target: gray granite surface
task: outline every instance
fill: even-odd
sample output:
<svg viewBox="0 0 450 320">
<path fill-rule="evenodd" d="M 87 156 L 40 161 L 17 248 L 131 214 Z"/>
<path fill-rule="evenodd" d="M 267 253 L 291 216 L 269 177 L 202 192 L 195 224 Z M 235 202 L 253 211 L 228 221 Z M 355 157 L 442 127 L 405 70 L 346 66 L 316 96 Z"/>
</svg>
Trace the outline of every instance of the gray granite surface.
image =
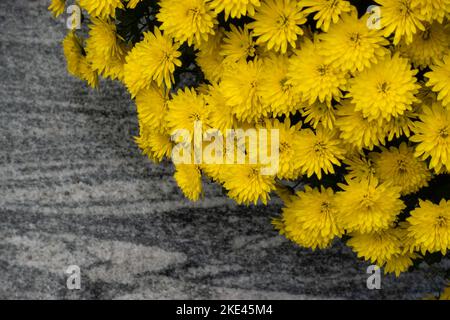
<svg viewBox="0 0 450 320">
<path fill-rule="evenodd" d="M 0 0 L 0 298 L 5 299 L 242 299 L 367 299 L 418 298 L 436 289 L 433 273 L 427 268 L 399 277 L 383 277 L 381 290 L 371 291 L 366 288 L 366 264 L 360 262 L 350 250 L 339 244 L 327 250 L 314 252 L 299 248 L 276 234 L 269 221 L 280 210 L 279 205 L 249 208 L 237 206 L 223 196 L 220 189 L 213 185 L 206 185 L 206 198 L 196 205 L 184 200 L 172 177 L 173 169 L 169 164 L 155 165 L 142 156 L 133 141 L 137 128 L 135 109 L 123 87 L 116 83 L 104 82 L 98 91 L 87 89 L 85 85 L 67 74 L 60 44 L 66 30 L 62 19 L 54 20 L 46 10 L 47 0 Z M 69 265 L 80 265 L 82 288 L 78 291 L 67 290 L 65 270 Z"/>
</svg>

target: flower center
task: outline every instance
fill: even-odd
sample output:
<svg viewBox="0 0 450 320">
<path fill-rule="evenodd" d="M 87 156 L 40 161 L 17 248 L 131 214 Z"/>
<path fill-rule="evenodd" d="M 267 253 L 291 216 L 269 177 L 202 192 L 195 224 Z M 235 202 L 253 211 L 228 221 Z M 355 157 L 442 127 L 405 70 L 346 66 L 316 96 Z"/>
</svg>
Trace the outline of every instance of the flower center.
<svg viewBox="0 0 450 320">
<path fill-rule="evenodd" d="M 446 227 L 447 225 L 447 221 L 446 217 L 442 216 L 439 216 L 437 219 L 437 225 L 440 227 Z"/>
<path fill-rule="evenodd" d="M 449 132 L 448 127 L 443 127 L 445 128 L 441 128 L 439 131 L 439 136 L 444 139 L 447 139 L 449 136 Z"/>
<path fill-rule="evenodd" d="M 358 33 L 353 33 L 351 34 L 350 35 L 350 41 L 356 44 L 357 45 L 359 45 L 362 39 L 362 36 Z"/>
<path fill-rule="evenodd" d="M 320 141 L 321 142 L 317 142 L 314 146 L 314 152 L 319 154 L 322 155 L 325 153 L 326 149 L 326 145 L 325 143 Z"/>
<path fill-rule="evenodd" d="M 280 152 L 284 152 L 285 151 L 290 150 L 290 144 L 288 142 L 284 141 L 285 142 L 280 143 Z"/>
<path fill-rule="evenodd" d="M 400 174 L 404 174 L 407 173 L 407 164 L 405 160 L 403 159 L 401 159 L 397 161 L 398 171 Z"/>
<path fill-rule="evenodd" d="M 331 203 L 326 201 L 324 201 L 323 203 L 322 201 L 321 208 L 321 213 L 327 213 L 329 212 L 331 207 Z"/>
<path fill-rule="evenodd" d="M 385 94 L 389 91 L 390 87 L 389 83 L 387 83 L 386 81 L 379 84 L 378 89 L 380 93 L 384 93 Z"/>
<path fill-rule="evenodd" d="M 317 72 L 318 72 L 321 77 L 322 75 L 322 77 L 327 75 L 329 69 L 328 65 L 321 65 L 317 67 Z"/>
</svg>

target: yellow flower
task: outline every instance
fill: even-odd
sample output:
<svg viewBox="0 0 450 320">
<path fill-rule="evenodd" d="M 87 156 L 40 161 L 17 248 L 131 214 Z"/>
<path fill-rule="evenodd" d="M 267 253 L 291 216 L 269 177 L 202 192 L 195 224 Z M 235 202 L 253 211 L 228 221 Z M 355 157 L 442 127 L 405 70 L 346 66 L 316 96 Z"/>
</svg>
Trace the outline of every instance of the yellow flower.
<svg viewBox="0 0 450 320">
<path fill-rule="evenodd" d="M 55 17 L 59 17 L 63 12 L 64 14 L 65 6 L 65 0 L 51 0 L 51 3 L 48 8 L 53 14 Z"/>
<path fill-rule="evenodd" d="M 448 249 L 450 249 L 450 201 L 442 200 L 439 205 L 434 204 L 430 201 L 424 201 L 420 200 L 419 207 L 411 212 L 411 216 L 407 220 L 410 224 L 408 231 L 410 236 L 415 239 L 415 244 L 419 246 L 421 252 L 424 254 L 428 251 L 429 253 L 440 252 L 444 255 L 446 255 Z"/>
<path fill-rule="evenodd" d="M 403 254 L 396 254 L 392 255 L 389 259 L 386 260 L 386 263 L 384 267 L 385 274 L 394 273 L 395 273 L 396 277 L 399 277 L 401 273 L 406 272 L 414 263 L 413 259 L 419 258 L 418 257 L 418 255 L 413 253 L 407 253 Z"/>
<path fill-rule="evenodd" d="M 156 163 L 160 162 L 165 158 L 169 158 L 172 152 L 173 144 L 171 140 L 171 136 L 164 132 L 158 131 L 153 131 L 146 128 L 144 124 L 140 124 L 140 136 L 135 138 L 136 143 L 141 150 L 143 154 L 147 156 L 151 160 Z"/>
<path fill-rule="evenodd" d="M 215 30 L 215 35 L 208 38 L 208 42 L 205 42 L 198 46 L 199 52 L 197 53 L 196 62 L 201 68 L 204 74 L 206 79 L 210 82 L 219 82 L 222 77 L 224 69 L 224 57 L 216 53 L 220 51 L 224 34 L 223 29 Z"/>
<path fill-rule="evenodd" d="M 240 18 L 247 15 L 250 16 L 254 16 L 255 12 L 255 8 L 261 6 L 260 0 L 210 0 L 209 6 L 218 14 L 224 10 L 225 16 L 225 20 L 228 20 L 229 17 L 234 18 Z"/>
<path fill-rule="evenodd" d="M 341 147 L 341 143 L 333 131 L 327 130 L 322 127 L 318 127 L 315 133 L 309 129 L 301 130 L 301 138 L 298 142 L 299 146 L 297 148 L 297 160 L 302 173 L 303 173 L 310 177 L 315 173 L 320 181 L 322 177 L 322 171 L 326 174 L 334 174 L 335 172 L 333 165 L 340 166 L 341 164 L 340 160 L 344 158 L 344 151 Z"/>
<path fill-rule="evenodd" d="M 319 45 L 319 53 L 326 57 L 326 62 L 331 64 L 344 72 L 351 71 L 351 72 L 360 71 L 375 64 L 385 56 L 389 52 L 384 46 L 388 45 L 389 43 L 378 30 L 372 30 L 367 27 L 366 23 L 368 18 L 364 16 L 359 20 L 355 12 L 354 14 L 345 14 L 339 22 L 330 29 L 328 33 L 323 33 L 318 37 L 321 41 Z"/>
<path fill-rule="evenodd" d="M 97 88 L 99 79 L 98 74 L 91 66 L 88 62 L 85 56 L 80 60 L 79 67 L 79 78 L 86 81 L 88 85 L 92 87 L 93 88 Z"/>
<path fill-rule="evenodd" d="M 260 91 L 262 81 L 262 77 L 264 70 L 262 62 L 259 59 L 254 61 L 244 62 L 240 62 L 232 66 L 227 67 L 223 75 L 221 86 L 224 95 L 228 102 L 227 103 L 232 107 L 237 119 L 241 121 L 245 121 L 249 122 L 254 121 L 268 114 L 269 106 L 263 104 L 261 100 L 259 91 Z"/>
<path fill-rule="evenodd" d="M 337 200 L 339 208 L 339 214 L 340 222 L 345 229 L 350 232 L 369 233 L 383 230 L 390 227 L 395 220 L 397 215 L 406 207 L 400 199 L 400 190 L 392 185 L 385 183 L 379 183 L 377 178 L 358 181 L 352 180 L 347 181 L 347 185 L 339 184 L 343 191 L 337 194 Z"/>
<path fill-rule="evenodd" d="M 436 20 L 440 23 L 444 23 L 443 22 L 446 12 L 450 11 L 450 0 L 412 0 L 413 7 L 417 8 L 423 18 L 427 20 L 427 21 Z"/>
<path fill-rule="evenodd" d="M 224 135 L 228 129 L 234 129 L 236 126 L 236 120 L 231 107 L 227 104 L 227 100 L 223 94 L 223 91 L 221 87 L 214 82 L 209 88 L 208 94 L 205 97 L 208 108 L 210 112 L 209 118 L 209 122 L 212 128 L 219 129 Z"/>
<path fill-rule="evenodd" d="M 315 103 L 309 106 L 304 107 L 301 111 L 302 116 L 305 117 L 305 122 L 311 124 L 315 130 L 320 124 L 326 129 L 333 130 L 335 125 L 336 117 L 336 111 L 333 106 L 326 103 L 315 102 Z"/>
<path fill-rule="evenodd" d="M 442 104 L 446 107 L 450 107 L 450 55 L 447 55 L 444 60 L 437 62 L 436 66 L 431 66 L 432 71 L 425 74 L 428 79 L 427 86 L 432 87 L 433 92 L 438 92 L 438 101 L 442 101 Z"/>
<path fill-rule="evenodd" d="M 67 69 L 70 74 L 74 76 L 79 77 L 80 73 L 79 69 L 80 67 L 80 60 L 84 59 L 84 55 L 83 40 L 79 37 L 78 37 L 74 31 L 70 31 L 66 36 L 63 42 L 63 47 L 64 53 L 66 60 L 67 65 Z"/>
<path fill-rule="evenodd" d="M 296 125 L 291 126 L 291 122 L 288 117 L 283 124 L 276 119 L 270 121 L 266 119 L 266 124 L 264 128 L 270 132 L 272 130 L 278 130 L 279 138 L 279 166 L 277 176 L 280 179 L 293 179 L 297 178 L 299 173 L 298 171 L 300 164 L 297 159 L 298 155 L 301 151 L 300 146 L 300 140 L 302 139 L 302 135 L 300 131 L 301 123 Z"/>
<path fill-rule="evenodd" d="M 112 79 L 123 79 L 123 71 L 127 50 L 124 42 L 120 39 L 118 37 L 115 23 L 110 20 L 104 20 L 92 17 L 90 26 L 89 37 L 86 42 L 86 56 L 93 69 L 105 77 L 109 77 Z"/>
<path fill-rule="evenodd" d="M 431 107 L 424 107 L 423 112 L 420 116 L 420 121 L 416 122 L 414 130 L 415 135 L 410 138 L 411 141 L 417 143 L 415 156 L 422 158 L 424 160 L 431 158 L 429 168 L 434 169 L 438 172 L 446 168 L 448 171 L 450 168 L 450 109 L 444 109 L 441 104 L 436 103 Z"/>
<path fill-rule="evenodd" d="M 373 162 L 370 158 L 366 158 L 363 154 L 355 153 L 346 158 L 343 162 L 347 165 L 347 169 L 349 173 L 345 177 L 346 181 L 355 180 L 359 182 L 373 179 L 375 176 L 375 167 Z"/>
<path fill-rule="evenodd" d="M 205 0 L 161 0 L 159 4 L 161 8 L 156 17 L 162 24 L 160 28 L 180 42 L 187 42 L 189 46 L 195 43 L 199 44 L 204 41 L 208 41 L 209 35 L 214 35 L 214 27 L 217 23 L 216 14 L 210 9 Z"/>
<path fill-rule="evenodd" d="M 304 24 L 307 20 L 297 5 L 297 1 L 293 0 L 265 0 L 262 4 L 256 11 L 254 18 L 255 21 L 249 24 L 249 27 L 253 29 L 254 36 L 257 36 L 257 44 L 265 44 L 269 50 L 273 50 L 277 52 L 286 53 L 289 45 L 294 48 L 296 48 L 296 40 L 299 35 L 303 35 L 303 30 L 298 26 Z"/>
<path fill-rule="evenodd" d="M 143 126 L 153 131 L 158 131 L 162 132 L 166 131 L 165 124 L 166 126 L 165 119 L 167 112 L 168 95 L 163 89 L 153 86 L 148 89 L 144 89 L 140 91 L 136 97 L 136 104 L 139 122 Z"/>
<path fill-rule="evenodd" d="M 357 256 L 376 264 L 381 265 L 392 259 L 401 253 L 401 244 L 397 230 L 393 228 L 388 228 L 390 229 L 376 231 L 371 233 L 364 233 L 356 232 L 351 234 L 351 238 L 347 243 L 357 254 Z"/>
<path fill-rule="evenodd" d="M 425 25 L 425 31 L 420 31 L 413 36 L 412 42 L 408 45 L 403 42 L 400 43 L 399 49 L 402 54 L 410 59 L 416 67 L 424 68 L 439 63 L 449 51 L 450 47 L 450 35 L 447 27 L 441 24 L 434 22 L 435 23 Z"/>
<path fill-rule="evenodd" d="M 309 40 L 305 40 L 301 50 L 297 51 L 295 56 L 290 59 L 290 62 L 288 75 L 289 79 L 288 84 L 293 85 L 294 89 L 302 96 L 302 100 L 312 104 L 317 101 L 330 104 L 333 99 L 339 101 L 343 96 L 340 90 L 347 82 L 346 75 L 326 62 L 326 58 L 320 55 L 317 48 L 317 45 Z"/>
<path fill-rule="evenodd" d="M 384 145 L 386 141 L 387 129 L 385 126 L 381 126 L 377 120 L 371 121 L 365 117 L 361 111 L 355 111 L 354 107 L 347 99 L 343 105 L 338 108 L 337 111 L 336 127 L 340 130 L 340 138 L 347 143 L 361 150 L 364 148 L 371 150 L 376 146 Z"/>
<path fill-rule="evenodd" d="M 408 147 L 406 143 L 402 143 L 399 148 L 392 147 L 389 149 L 382 148 L 382 153 L 372 153 L 371 156 L 374 162 L 375 166 L 376 177 L 381 181 L 390 183 L 390 184 L 399 188 L 402 195 L 405 195 L 417 192 L 422 188 L 428 186 L 428 182 L 431 178 L 431 174 L 427 169 L 426 163 L 419 160 L 414 156 L 414 148 Z"/>
<path fill-rule="evenodd" d="M 150 88 L 154 80 L 160 87 L 164 83 L 167 87 L 171 87 L 171 83 L 174 81 L 173 74 L 175 67 L 181 67 L 181 61 L 178 59 L 182 54 L 178 51 L 179 45 L 173 43 L 172 39 L 166 35 L 161 34 L 160 30 L 155 27 L 155 33 L 146 32 L 142 41 L 136 44 L 126 58 L 126 63 L 124 67 L 124 81 L 133 97 L 137 95 L 140 90 Z"/>
<path fill-rule="evenodd" d="M 230 165 L 227 171 L 223 173 L 222 177 L 224 187 L 228 192 L 229 197 L 235 200 L 239 204 L 243 204 L 248 205 L 252 203 L 256 205 L 260 200 L 265 206 L 270 198 L 269 193 L 275 189 L 275 180 L 273 176 L 265 175 L 261 174 L 261 168 L 259 165 L 245 164 Z"/>
<path fill-rule="evenodd" d="M 300 98 L 292 84 L 289 84 L 287 76 L 289 64 L 288 56 L 271 54 L 268 58 L 264 59 L 264 72 L 262 75 L 262 80 L 260 83 L 260 94 L 264 104 L 269 105 L 274 115 L 289 115 L 290 113 L 294 114 L 299 108 Z"/>
<path fill-rule="evenodd" d="M 346 12 L 350 12 L 352 10 L 352 6 L 349 1 L 337 0 L 303 0 L 299 1 L 299 7 L 309 7 L 304 12 L 308 14 L 316 12 L 313 19 L 317 21 L 316 27 L 321 29 L 326 32 L 327 32 L 332 22 L 333 23 L 337 23 L 339 20 L 341 15 Z"/>
<path fill-rule="evenodd" d="M 98 77 L 97 72 L 93 70 L 90 64 L 88 63 L 84 54 L 83 41 L 81 38 L 76 35 L 74 31 L 70 31 L 65 38 L 63 42 L 64 55 L 66 59 L 68 72 L 74 76 L 83 80 L 87 81 L 88 85 L 94 88 L 98 87 Z"/>
<path fill-rule="evenodd" d="M 246 24 L 243 28 L 230 25 L 231 31 L 225 32 L 225 36 L 223 40 L 219 54 L 224 57 L 224 63 L 233 63 L 241 61 L 247 61 L 248 58 L 254 57 L 256 53 L 255 44 L 253 40 L 253 34 L 251 33 Z"/>
<path fill-rule="evenodd" d="M 188 164 L 181 164 L 176 166 L 176 171 L 174 175 L 175 180 L 185 196 L 190 200 L 194 202 L 198 200 L 202 192 L 202 181 L 200 168 L 196 165 Z"/>
<path fill-rule="evenodd" d="M 209 123 L 209 108 L 207 108 L 204 96 L 196 93 L 195 89 L 187 88 L 183 90 L 178 90 L 176 94 L 173 95 L 171 100 L 168 103 L 168 112 L 166 118 L 167 127 L 172 135 L 175 130 L 189 130 L 192 136 L 194 133 L 194 125 L 196 121 L 201 121 L 204 127 Z"/>
<path fill-rule="evenodd" d="M 384 29 L 384 36 L 387 37 L 394 33 L 394 45 L 399 44 L 403 37 L 407 45 L 413 41 L 413 35 L 419 30 L 425 31 L 425 27 L 422 21 L 423 17 L 420 13 L 420 11 L 417 7 L 413 5 L 412 0 L 374 0 L 382 6 L 381 9 L 382 14 L 381 21 L 382 26 Z"/>
<path fill-rule="evenodd" d="M 78 0 L 79 5 L 83 8 L 88 12 L 90 16 L 95 17 L 106 18 L 111 17 L 115 18 L 116 14 L 116 9 L 123 9 L 124 7 L 123 3 L 119 0 Z"/>
<path fill-rule="evenodd" d="M 383 61 L 360 73 L 350 80 L 348 97 L 352 98 L 352 102 L 355 106 L 355 111 L 362 111 L 363 115 L 370 120 L 381 120 L 385 119 L 389 121 L 393 117 L 397 117 L 404 114 L 408 110 L 412 110 L 412 104 L 418 101 L 415 97 L 420 87 L 415 76 L 418 70 L 411 69 L 411 66 L 407 59 L 402 58 L 397 54 L 392 57 L 387 57 Z"/>
<path fill-rule="evenodd" d="M 418 114 L 413 111 L 407 111 L 401 116 L 391 118 L 391 120 L 387 122 L 383 122 L 383 126 L 387 129 L 387 135 L 388 141 L 392 141 L 395 138 L 399 139 L 403 136 L 410 137 L 414 127 L 414 120 L 417 118 Z"/>
<path fill-rule="evenodd" d="M 342 236 L 344 230 L 339 225 L 337 219 L 337 212 L 334 193 L 332 189 L 321 188 L 321 190 L 311 188 L 307 186 L 304 191 L 297 192 L 297 194 L 288 201 L 283 209 L 282 214 L 283 231 L 287 238 L 295 242 L 301 246 L 315 250 L 317 247 L 321 249 L 330 246 L 334 238 Z"/>
</svg>

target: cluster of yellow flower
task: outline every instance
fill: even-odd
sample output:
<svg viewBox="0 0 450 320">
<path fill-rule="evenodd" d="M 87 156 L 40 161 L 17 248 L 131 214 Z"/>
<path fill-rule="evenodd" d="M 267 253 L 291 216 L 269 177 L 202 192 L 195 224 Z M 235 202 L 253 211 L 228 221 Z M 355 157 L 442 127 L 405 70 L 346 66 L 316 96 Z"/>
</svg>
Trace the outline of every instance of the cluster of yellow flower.
<svg viewBox="0 0 450 320">
<path fill-rule="evenodd" d="M 413 265 L 413 261 L 428 253 L 446 253 L 450 246 L 450 201 L 431 202 L 416 195 L 435 179 L 450 173 L 450 0 L 379 0 L 373 1 L 311 0 L 78 0 L 78 4 L 90 15 L 89 37 L 83 39 L 72 30 L 63 42 L 69 72 L 96 87 L 100 76 L 122 81 L 136 102 L 140 126 L 140 135 L 136 140 L 144 153 L 157 162 L 170 157 L 174 144 L 170 134 L 178 129 L 192 129 L 194 121 L 201 121 L 205 128 L 275 128 L 279 130 L 279 169 L 274 175 L 263 175 L 256 164 L 184 164 L 176 166 L 175 178 L 185 195 L 194 202 L 202 195 L 202 176 L 221 184 L 231 198 L 242 204 L 268 202 L 270 193 L 276 192 L 285 202 L 281 217 L 273 222 L 286 237 L 302 246 L 315 249 L 328 247 L 336 237 L 349 236 L 348 244 L 361 257 L 398 275 Z M 118 10 L 131 10 L 142 5 L 153 6 L 139 41 L 134 44 L 118 35 L 115 17 Z M 195 88 L 174 90 L 176 69 L 192 67 L 183 63 L 183 53 L 186 47 L 194 48 L 196 56 L 195 64 L 201 68 L 205 79 Z M 303 181 L 306 188 L 295 193 L 286 186 L 286 181 Z M 57 15 L 63 13 L 65 0 L 53 0 L 50 9 Z M 368 13 L 361 3 L 373 5 Z"/>
</svg>

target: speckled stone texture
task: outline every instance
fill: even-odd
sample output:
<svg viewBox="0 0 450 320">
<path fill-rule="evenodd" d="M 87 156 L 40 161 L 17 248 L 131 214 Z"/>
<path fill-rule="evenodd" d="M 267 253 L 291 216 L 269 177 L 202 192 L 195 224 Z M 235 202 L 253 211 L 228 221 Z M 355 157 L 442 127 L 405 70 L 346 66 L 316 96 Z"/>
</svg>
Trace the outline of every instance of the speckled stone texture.
<svg viewBox="0 0 450 320">
<path fill-rule="evenodd" d="M 103 82 L 99 91 L 93 91 L 67 74 L 60 42 L 66 32 L 63 19 L 54 20 L 46 10 L 47 0 L 1 0 L 0 6 L 0 298 L 7 299 L 237 299 L 355 299 L 418 298 L 435 289 L 439 281 L 430 281 L 431 272 L 427 268 L 399 277 L 383 277 L 381 290 L 371 291 L 366 288 L 366 264 L 359 261 L 349 249 L 337 244 L 328 250 L 312 252 L 298 247 L 276 234 L 269 221 L 280 209 L 279 205 L 248 208 L 237 206 L 225 198 L 217 186 L 207 184 L 205 199 L 196 205 L 184 200 L 172 177 L 173 169 L 169 164 L 155 165 L 142 156 L 132 140 L 137 131 L 135 108 L 124 88 L 117 83 Z M 72 292 L 66 288 L 65 269 L 72 264 L 81 266 L 82 290 Z"/>
</svg>

